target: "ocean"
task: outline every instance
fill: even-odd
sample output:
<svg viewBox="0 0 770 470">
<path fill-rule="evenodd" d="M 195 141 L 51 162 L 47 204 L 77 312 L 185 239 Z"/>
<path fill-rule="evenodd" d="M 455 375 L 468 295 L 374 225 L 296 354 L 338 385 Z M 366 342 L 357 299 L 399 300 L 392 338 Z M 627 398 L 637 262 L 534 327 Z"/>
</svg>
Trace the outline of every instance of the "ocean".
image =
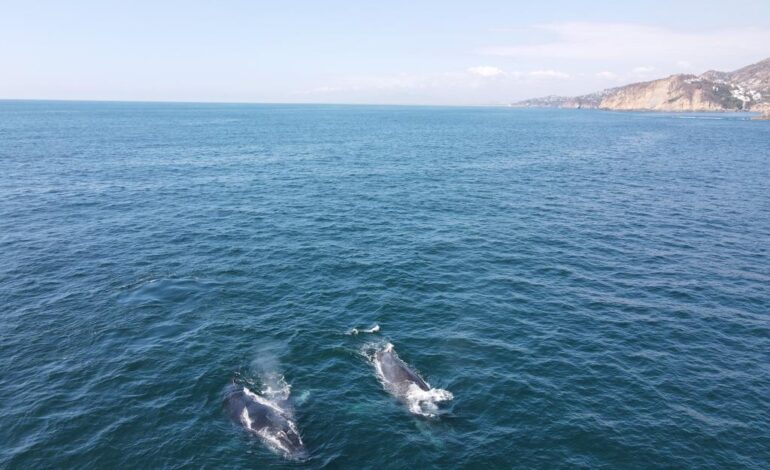
<svg viewBox="0 0 770 470">
<path fill-rule="evenodd" d="M 340 469 L 465 468 L 770 468 L 770 126 L 742 115 L 619 113 L 583 110 L 370 106 L 194 104 L 1 101 L 0 112 L 0 468 L 329 468 Z M 277 378 L 290 396 L 294 422 L 307 450 L 306 459 L 290 460 L 228 416 L 223 395 L 232 381 L 262 392 L 268 377 Z M 388 345 L 432 387 L 452 393 L 431 417 L 417 414 L 383 387 L 368 352 Z M 379 325 L 379 332 L 349 333 Z"/>
</svg>

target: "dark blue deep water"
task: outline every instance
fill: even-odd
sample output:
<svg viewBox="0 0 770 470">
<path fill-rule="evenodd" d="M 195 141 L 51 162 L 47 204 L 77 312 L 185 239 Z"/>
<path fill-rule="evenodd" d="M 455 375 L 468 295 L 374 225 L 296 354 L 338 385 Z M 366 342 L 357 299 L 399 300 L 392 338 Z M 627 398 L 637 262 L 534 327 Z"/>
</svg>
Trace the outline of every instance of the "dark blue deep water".
<svg viewBox="0 0 770 470">
<path fill-rule="evenodd" d="M 770 449 L 770 125 L 738 115 L 713 116 L 464 108 L 0 102 L 0 468 L 544 468 L 769 468 Z M 311 455 L 304 462 L 287 461 L 228 419 L 221 396 L 232 377 L 257 386 L 268 368 L 290 383 L 297 425 Z M 432 385 L 454 393 L 437 418 L 418 417 L 383 390 L 362 350 L 387 342 Z M 378 334 L 345 335 L 349 329 L 382 326 Z"/>
</svg>

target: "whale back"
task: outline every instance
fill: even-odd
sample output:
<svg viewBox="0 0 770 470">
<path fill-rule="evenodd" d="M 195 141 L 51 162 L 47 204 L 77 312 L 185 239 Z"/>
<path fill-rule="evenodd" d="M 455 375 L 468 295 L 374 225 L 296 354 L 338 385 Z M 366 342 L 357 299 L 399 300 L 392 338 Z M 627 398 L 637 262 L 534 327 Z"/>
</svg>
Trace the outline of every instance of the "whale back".
<svg viewBox="0 0 770 470">
<path fill-rule="evenodd" d="M 275 447 L 293 457 L 303 457 L 306 453 L 305 448 L 289 413 L 278 405 L 273 403 L 241 386 L 232 385 L 227 391 L 225 401 L 228 414 L 233 421 L 240 424 L 247 430 L 254 433 L 273 447 Z"/>
<path fill-rule="evenodd" d="M 405 363 L 399 358 L 393 350 L 392 345 L 387 345 L 389 346 L 375 353 L 375 358 L 379 364 L 380 369 L 385 380 L 397 386 L 401 386 L 413 383 L 419 387 L 422 391 L 428 391 L 429 387 L 424 380 Z"/>
</svg>

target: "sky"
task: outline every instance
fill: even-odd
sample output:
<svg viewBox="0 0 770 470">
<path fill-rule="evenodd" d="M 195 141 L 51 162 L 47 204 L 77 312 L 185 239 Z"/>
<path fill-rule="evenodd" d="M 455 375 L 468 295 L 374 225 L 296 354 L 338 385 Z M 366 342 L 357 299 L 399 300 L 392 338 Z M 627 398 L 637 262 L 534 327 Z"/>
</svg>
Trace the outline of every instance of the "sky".
<svg viewBox="0 0 770 470">
<path fill-rule="evenodd" d="M 165 101 L 484 105 L 501 104 L 550 94 L 575 95 L 682 72 L 698 74 L 710 69 L 730 70 L 770 57 L 770 0 L 697 1 L 681 0 L 624 2 L 616 1 L 419 1 L 320 0 L 271 2 L 228 0 L 145 1 L 79 0 L 0 0 L 0 99 L 35 99 Z"/>
</svg>

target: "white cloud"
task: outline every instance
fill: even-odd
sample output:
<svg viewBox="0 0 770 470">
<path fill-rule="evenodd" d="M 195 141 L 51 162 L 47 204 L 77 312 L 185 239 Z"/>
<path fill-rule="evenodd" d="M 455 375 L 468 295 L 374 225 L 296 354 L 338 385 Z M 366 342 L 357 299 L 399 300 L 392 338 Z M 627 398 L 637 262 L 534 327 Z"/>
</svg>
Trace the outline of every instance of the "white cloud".
<svg viewBox="0 0 770 470">
<path fill-rule="evenodd" d="M 497 67 L 491 66 L 477 66 L 475 67 L 471 67 L 467 69 L 469 73 L 486 78 L 491 77 L 500 76 L 504 74 L 503 70 Z"/>
<path fill-rule="evenodd" d="M 578 95 L 626 83 L 650 80 L 681 72 L 700 72 L 710 69 L 731 70 L 762 59 L 768 55 L 766 44 L 770 44 L 770 29 L 751 28 L 686 31 L 635 24 L 586 22 L 544 24 L 496 31 L 494 37 L 509 37 L 508 43 L 476 50 L 482 55 L 508 57 L 516 60 L 476 57 L 479 62 L 448 71 L 435 70 L 413 73 L 407 68 L 380 75 L 365 75 L 340 73 L 317 88 L 299 92 L 297 96 L 312 96 L 313 100 L 333 102 L 490 102 L 519 99 L 550 94 Z"/>
</svg>

